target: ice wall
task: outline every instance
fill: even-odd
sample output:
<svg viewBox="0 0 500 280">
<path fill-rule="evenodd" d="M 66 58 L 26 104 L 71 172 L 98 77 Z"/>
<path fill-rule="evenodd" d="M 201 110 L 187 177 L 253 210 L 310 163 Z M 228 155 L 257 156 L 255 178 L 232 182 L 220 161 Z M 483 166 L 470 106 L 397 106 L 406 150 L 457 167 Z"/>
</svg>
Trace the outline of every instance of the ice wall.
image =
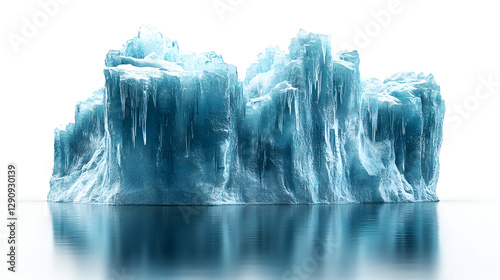
<svg viewBox="0 0 500 280">
<path fill-rule="evenodd" d="M 165 37 L 157 30 L 143 27 L 135 38 L 127 42 L 121 50 L 111 50 L 106 57 L 105 87 L 88 100 L 77 105 L 75 122 L 62 131 L 56 130 L 54 168 L 48 200 L 52 201 L 129 204 L 326 203 L 420 201 L 438 200 L 435 192 L 438 176 L 444 105 L 439 88 L 431 75 L 400 73 L 382 81 L 360 79 L 358 54 L 354 51 L 331 54 L 330 37 L 300 31 L 286 53 L 275 47 L 268 48 L 248 70 L 244 81 L 239 81 L 236 67 L 226 63 L 215 53 L 193 54 L 180 51 L 178 43 Z"/>
</svg>

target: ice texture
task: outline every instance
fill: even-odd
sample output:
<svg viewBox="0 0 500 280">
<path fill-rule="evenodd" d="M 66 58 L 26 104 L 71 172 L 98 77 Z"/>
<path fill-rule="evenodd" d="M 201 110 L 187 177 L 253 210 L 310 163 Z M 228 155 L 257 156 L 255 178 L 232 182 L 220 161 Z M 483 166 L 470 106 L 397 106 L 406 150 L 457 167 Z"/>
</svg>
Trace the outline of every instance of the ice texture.
<svg viewBox="0 0 500 280">
<path fill-rule="evenodd" d="M 445 107 L 439 87 L 431 74 L 399 73 L 383 81 L 375 79 L 361 80 L 359 70 L 360 60 L 356 51 L 332 54 L 330 37 L 301 31 L 292 41 L 287 52 L 270 46 L 248 70 L 243 81 L 239 80 L 236 67 L 227 63 L 216 53 L 193 54 L 180 51 L 178 43 L 165 37 L 154 28 L 141 27 L 137 36 L 126 43 L 122 50 L 112 50 L 106 55 L 105 87 L 95 92 L 91 98 L 76 106 L 75 123 L 55 132 L 54 167 L 48 201 L 85 203 L 190 205 L 205 204 L 273 204 L 437 201 L 436 188 L 439 172 L 439 156 Z"/>
</svg>

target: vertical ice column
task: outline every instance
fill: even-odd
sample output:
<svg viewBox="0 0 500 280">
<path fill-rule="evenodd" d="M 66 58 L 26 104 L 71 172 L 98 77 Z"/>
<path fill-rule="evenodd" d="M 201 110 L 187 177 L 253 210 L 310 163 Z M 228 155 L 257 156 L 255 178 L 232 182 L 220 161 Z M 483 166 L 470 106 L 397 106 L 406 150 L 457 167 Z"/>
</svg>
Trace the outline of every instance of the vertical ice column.
<svg viewBox="0 0 500 280">
<path fill-rule="evenodd" d="M 238 99 L 236 68 L 222 63 L 212 66 L 208 63 L 204 72 L 176 73 L 148 67 L 130 67 L 122 65 L 105 69 L 107 96 L 107 124 L 109 136 L 108 147 L 109 159 L 113 166 L 109 172 L 113 182 L 121 187 L 119 199 L 122 203 L 139 200 L 143 203 L 161 203 L 198 204 L 223 199 L 225 189 L 229 176 L 229 167 L 232 156 L 233 139 L 231 135 L 234 125 L 234 99 Z"/>
<path fill-rule="evenodd" d="M 363 123 L 365 140 L 362 144 L 367 157 L 381 151 L 384 144 L 389 149 L 385 154 L 381 154 L 381 159 L 384 163 L 384 167 L 377 171 L 380 181 L 379 188 L 385 201 L 393 201 L 408 200 L 412 201 L 431 200 L 436 200 L 435 187 L 437 181 L 439 161 L 437 156 L 439 152 L 442 139 L 442 126 L 444 110 L 444 103 L 441 98 L 439 87 L 435 82 L 431 74 L 426 77 L 422 74 L 408 73 L 400 73 L 389 78 L 382 82 L 374 79 L 364 82 L 363 111 Z M 366 161 L 364 166 L 374 166 L 373 162 Z M 367 135 L 372 135 L 368 139 Z"/>
<path fill-rule="evenodd" d="M 104 125 L 103 89 L 96 91 L 87 101 L 77 103 L 75 114 L 75 122 L 67 125 L 65 130 L 56 129 L 54 143 L 54 166 L 51 181 L 51 190 L 48 195 L 49 199 L 72 201 L 79 195 L 82 189 L 89 189 L 93 187 L 92 183 L 81 179 L 84 173 L 90 173 L 102 156 L 103 140 L 105 134 Z"/>
</svg>

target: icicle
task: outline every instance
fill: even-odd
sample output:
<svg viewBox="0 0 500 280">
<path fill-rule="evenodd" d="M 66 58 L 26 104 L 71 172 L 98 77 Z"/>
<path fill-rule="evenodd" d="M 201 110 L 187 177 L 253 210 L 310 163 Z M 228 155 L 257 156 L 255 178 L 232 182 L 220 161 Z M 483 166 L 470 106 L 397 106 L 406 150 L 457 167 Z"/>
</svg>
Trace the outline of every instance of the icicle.
<svg viewBox="0 0 500 280">
<path fill-rule="evenodd" d="M 372 142 L 375 142 L 376 134 L 377 130 L 378 114 L 378 103 L 376 99 L 375 101 L 377 102 L 375 106 L 374 111 L 375 112 L 371 113 L 372 117 Z"/>
<path fill-rule="evenodd" d="M 314 84 L 317 85 L 319 78 L 318 79 L 319 75 L 319 71 L 320 73 L 319 68 L 320 68 L 318 63 L 318 65 L 316 65 L 316 61 L 314 64 L 315 64 L 314 67 L 314 74 L 313 72 L 314 78 Z"/>
<path fill-rule="evenodd" d="M 289 115 L 291 115 L 291 98 L 294 96 L 292 95 L 293 94 L 294 90 L 288 90 L 287 93 L 287 103 L 289 110 Z M 292 94 L 291 93 L 289 92 L 292 92 Z"/>
<path fill-rule="evenodd" d="M 135 141 L 137 129 L 138 122 L 137 117 L 138 119 L 137 104 L 137 87 L 135 87 L 135 94 L 132 98 L 132 95 L 130 99 L 131 101 L 131 106 L 132 126 L 132 134 L 133 146 L 135 149 Z"/>
<path fill-rule="evenodd" d="M 404 173 L 405 171 L 405 167 L 406 151 L 406 146 L 403 140 L 403 152 L 402 167 Z"/>
<path fill-rule="evenodd" d="M 190 128 L 191 134 L 191 139 L 194 139 L 194 126 L 193 121 L 190 121 L 191 130 Z"/>
<path fill-rule="evenodd" d="M 121 153 L 120 144 L 117 144 L 116 158 L 117 160 L 118 165 L 121 167 Z"/>
<path fill-rule="evenodd" d="M 134 127 L 131 128 L 132 132 L 132 136 L 133 146 L 135 149 L 135 134 Z"/>
<path fill-rule="evenodd" d="M 122 112 L 122 120 L 125 119 L 126 100 L 127 94 L 127 85 L 125 81 L 120 79 L 119 83 L 120 97 Z"/>
<path fill-rule="evenodd" d="M 140 110 L 140 115 L 141 123 L 143 138 L 144 145 L 146 145 L 146 133 L 147 117 L 148 99 L 147 86 L 145 90 L 144 88 L 142 91 L 142 110 Z"/>
<path fill-rule="evenodd" d="M 158 89 L 157 88 L 157 80 L 153 78 L 152 79 L 152 98 L 154 107 L 158 106 L 156 105 L 157 93 Z"/>
<path fill-rule="evenodd" d="M 402 134 L 405 135 L 406 121 L 405 123 L 404 115 L 402 118 Z"/>
</svg>

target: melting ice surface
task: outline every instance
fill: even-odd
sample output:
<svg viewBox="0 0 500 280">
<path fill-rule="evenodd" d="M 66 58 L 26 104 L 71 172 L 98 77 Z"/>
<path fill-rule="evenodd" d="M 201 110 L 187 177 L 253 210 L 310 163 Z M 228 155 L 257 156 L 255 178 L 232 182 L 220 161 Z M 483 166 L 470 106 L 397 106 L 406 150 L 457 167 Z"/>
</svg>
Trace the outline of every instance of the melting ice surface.
<svg viewBox="0 0 500 280">
<path fill-rule="evenodd" d="M 271 204 L 436 201 L 435 191 L 439 173 L 439 155 L 445 106 L 433 76 L 413 73 L 399 73 L 382 81 L 374 79 L 361 80 L 357 51 L 332 54 L 330 37 L 301 31 L 292 41 L 287 52 L 269 47 L 248 70 L 244 81 L 239 81 L 236 67 L 226 63 L 215 53 L 192 54 L 179 51 L 178 43 L 165 37 L 155 29 L 142 27 L 135 38 L 127 42 L 121 50 L 112 50 L 106 55 L 105 87 L 95 92 L 91 98 L 77 105 L 74 124 L 69 124 L 65 130 L 56 130 L 54 168 L 48 201 L 118 204 L 215 204 L 258 203 Z"/>
</svg>

